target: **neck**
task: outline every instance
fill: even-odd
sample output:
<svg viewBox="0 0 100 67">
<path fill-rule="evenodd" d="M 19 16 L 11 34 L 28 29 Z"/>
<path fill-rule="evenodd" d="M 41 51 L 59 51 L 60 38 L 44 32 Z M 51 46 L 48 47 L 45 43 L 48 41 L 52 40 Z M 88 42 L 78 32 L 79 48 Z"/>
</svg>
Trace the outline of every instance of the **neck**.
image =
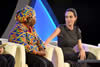
<svg viewBox="0 0 100 67">
<path fill-rule="evenodd" d="M 69 28 L 67 29 L 73 30 L 74 26 L 75 25 L 65 25 Z"/>
<path fill-rule="evenodd" d="M 23 23 L 27 28 L 34 27 L 34 25 L 26 23 Z"/>
</svg>

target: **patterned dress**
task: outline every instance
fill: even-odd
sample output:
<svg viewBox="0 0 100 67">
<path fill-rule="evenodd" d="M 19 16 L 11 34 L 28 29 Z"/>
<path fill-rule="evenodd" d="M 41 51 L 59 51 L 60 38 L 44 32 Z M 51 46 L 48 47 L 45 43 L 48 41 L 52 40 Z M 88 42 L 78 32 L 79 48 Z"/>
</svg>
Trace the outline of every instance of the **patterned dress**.
<svg viewBox="0 0 100 67">
<path fill-rule="evenodd" d="M 9 35 L 9 37 L 8 41 L 11 42 L 17 43 L 21 44 L 25 46 L 26 52 L 28 52 L 32 54 L 37 54 L 37 53 L 41 48 L 45 48 L 45 45 L 44 47 L 43 42 L 39 37 L 36 32 L 35 28 L 33 27 L 29 28 L 24 24 L 17 22 L 15 26 L 12 30 Z"/>
</svg>

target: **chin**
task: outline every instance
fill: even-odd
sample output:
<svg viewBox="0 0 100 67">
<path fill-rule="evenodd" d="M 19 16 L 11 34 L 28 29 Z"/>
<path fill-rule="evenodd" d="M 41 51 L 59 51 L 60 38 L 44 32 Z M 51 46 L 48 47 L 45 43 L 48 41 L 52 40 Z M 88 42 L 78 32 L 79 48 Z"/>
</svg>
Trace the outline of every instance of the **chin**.
<svg viewBox="0 0 100 67">
<path fill-rule="evenodd" d="M 71 23 L 67 24 L 70 26 L 73 24 Z"/>
</svg>

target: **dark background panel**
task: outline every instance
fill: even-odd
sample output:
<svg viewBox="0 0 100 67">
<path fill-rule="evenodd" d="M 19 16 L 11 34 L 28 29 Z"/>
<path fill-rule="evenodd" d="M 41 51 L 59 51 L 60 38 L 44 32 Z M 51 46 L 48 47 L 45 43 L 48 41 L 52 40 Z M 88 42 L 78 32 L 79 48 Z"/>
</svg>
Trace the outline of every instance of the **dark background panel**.
<svg viewBox="0 0 100 67">
<path fill-rule="evenodd" d="M 0 38 L 4 32 L 6 28 L 9 24 L 11 18 L 16 7 L 17 1 L 19 0 L 4 0 L 0 1 Z"/>
</svg>

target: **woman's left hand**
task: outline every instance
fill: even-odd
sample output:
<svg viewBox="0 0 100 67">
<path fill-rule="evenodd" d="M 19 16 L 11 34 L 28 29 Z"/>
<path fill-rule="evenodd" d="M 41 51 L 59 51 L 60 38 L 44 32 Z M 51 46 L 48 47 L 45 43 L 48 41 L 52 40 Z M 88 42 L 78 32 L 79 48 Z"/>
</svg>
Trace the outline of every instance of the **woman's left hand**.
<svg viewBox="0 0 100 67">
<path fill-rule="evenodd" d="M 80 60 L 85 60 L 86 58 L 86 54 L 84 49 L 83 49 L 79 51 L 81 52 L 79 54 Z"/>
</svg>

